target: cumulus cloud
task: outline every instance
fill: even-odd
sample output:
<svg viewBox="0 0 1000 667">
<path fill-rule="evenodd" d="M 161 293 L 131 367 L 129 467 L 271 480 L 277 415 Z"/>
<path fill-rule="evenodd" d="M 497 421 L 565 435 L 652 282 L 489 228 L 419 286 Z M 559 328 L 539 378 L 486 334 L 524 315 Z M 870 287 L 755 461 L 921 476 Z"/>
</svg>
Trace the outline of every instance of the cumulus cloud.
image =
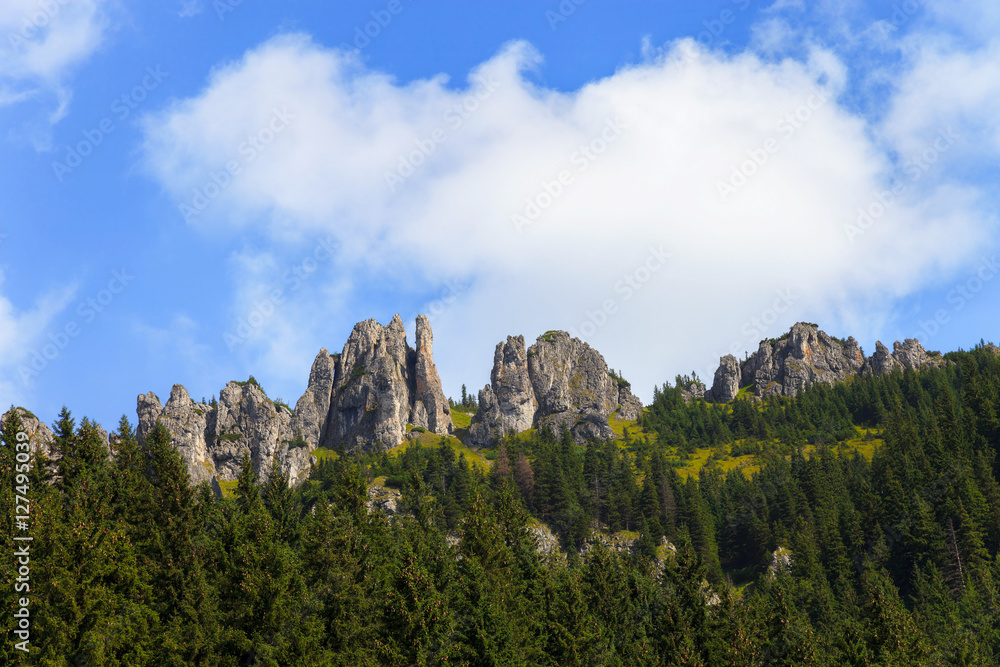
<svg viewBox="0 0 1000 667">
<path fill-rule="evenodd" d="M 67 72 L 90 56 L 101 44 L 108 25 L 106 10 L 109 0 L 5 0 L 0 6 L 0 32 L 4 37 L 0 42 L 0 106 L 42 96 L 56 108 L 50 113 L 50 122 L 58 122 L 64 115 L 71 95 L 64 82 Z"/>
<path fill-rule="evenodd" d="M 750 349 L 802 318 L 824 322 L 836 334 L 838 323 L 876 322 L 896 298 L 948 274 L 968 258 L 987 233 L 975 188 L 952 183 L 927 170 L 917 185 L 877 139 L 869 122 L 838 102 L 847 70 L 834 54 L 814 47 L 804 59 L 765 60 L 751 52 L 729 55 L 702 49 L 689 39 L 645 52 L 650 58 L 569 93 L 534 85 L 523 73 L 542 65 L 540 54 L 523 42 L 509 44 L 458 83 L 441 76 L 404 83 L 366 67 L 356 55 L 316 44 L 303 34 L 278 36 L 213 72 L 203 91 L 145 120 L 145 164 L 177 202 L 179 219 L 213 232 L 255 231 L 270 234 L 277 250 L 295 247 L 305 236 L 331 234 L 340 244 L 335 281 L 351 281 L 362 294 L 366 276 L 397 285 L 401 310 L 423 293 L 427 310 L 446 302 L 434 318 L 438 365 L 448 390 L 487 382 L 494 344 L 508 334 L 538 335 L 549 329 L 564 328 L 588 340 L 648 398 L 652 386 L 693 367 L 704 377 L 722 354 Z M 311 328 L 310 292 L 302 292 L 298 306 L 283 310 L 272 337 L 292 347 L 311 337 L 286 334 Z M 361 319 L 371 315 L 340 300 L 338 317 Z M 315 349 L 295 352 L 298 359 L 310 360 Z"/>
</svg>

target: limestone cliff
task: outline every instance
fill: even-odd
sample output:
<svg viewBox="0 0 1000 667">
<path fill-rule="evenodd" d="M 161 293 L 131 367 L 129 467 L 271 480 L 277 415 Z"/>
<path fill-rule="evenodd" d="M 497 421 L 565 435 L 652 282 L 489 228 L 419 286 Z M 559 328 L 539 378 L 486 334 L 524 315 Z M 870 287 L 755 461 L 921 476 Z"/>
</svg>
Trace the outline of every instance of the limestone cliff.
<svg viewBox="0 0 1000 667">
<path fill-rule="evenodd" d="M 168 428 L 176 448 L 186 462 L 193 482 L 236 479 L 243 457 L 249 457 L 259 480 L 267 479 L 276 460 L 280 473 L 295 485 L 307 477 L 312 461 L 310 452 L 320 446 L 338 449 L 384 450 L 402 443 L 408 422 L 442 435 L 453 432 L 449 405 L 433 360 L 433 336 L 427 317 L 417 317 L 415 350 L 408 347 L 402 321 L 397 314 L 386 327 L 370 320 L 356 324 L 341 353 L 335 356 L 322 348 L 313 361 L 306 389 L 293 410 L 268 398 L 255 381 L 227 383 L 215 405 L 194 402 L 182 385 L 175 385 L 165 406 L 152 392 L 137 397 L 138 436 L 142 443 L 158 419 Z"/>
<path fill-rule="evenodd" d="M 402 320 L 397 314 L 388 325 L 384 327 L 372 319 L 356 325 L 337 360 L 331 402 L 323 442 L 326 447 L 349 450 L 384 450 L 394 447 L 403 441 L 407 422 L 439 434 L 446 435 L 452 432 L 451 412 L 433 361 L 432 334 L 428 320 L 422 316 L 417 319 L 416 351 L 408 347 Z"/>
<path fill-rule="evenodd" d="M 629 384 L 612 373 L 603 357 L 586 343 L 562 331 L 551 331 L 542 335 L 526 350 L 523 336 L 511 337 L 497 345 L 490 384 L 479 392 L 479 408 L 470 428 L 470 442 L 475 447 L 489 446 L 508 433 L 522 432 L 530 428 L 550 427 L 557 431 L 567 428 L 580 443 L 589 437 L 606 438 L 613 435 L 608 418 L 616 412 L 621 419 L 636 419 L 641 412 L 643 404 L 631 393 Z"/>
<path fill-rule="evenodd" d="M 440 434 L 451 433 L 453 429 L 450 406 L 444 394 L 440 378 L 433 360 L 433 335 L 428 318 L 424 315 L 418 315 L 416 320 L 414 360 L 413 365 L 414 387 L 410 423 Z"/>
<path fill-rule="evenodd" d="M 519 433 L 532 428 L 538 407 L 529 374 L 524 336 L 508 336 L 505 342 L 498 343 L 495 350 L 493 367 L 491 373 L 491 384 L 486 385 L 479 393 L 478 410 L 470 426 L 469 435 L 471 444 L 476 447 L 487 446 L 510 433 Z"/>
<path fill-rule="evenodd" d="M 175 383 L 166 405 L 161 405 L 159 398 L 152 392 L 137 397 L 137 416 L 136 437 L 142 445 L 158 420 L 170 431 L 175 448 L 187 464 L 193 484 L 211 480 L 216 473 L 216 466 L 208 446 L 208 420 L 213 410 L 209 405 L 193 402 L 184 386 Z"/>
<path fill-rule="evenodd" d="M 711 390 L 705 393 L 705 398 L 719 402 L 733 401 L 740 387 L 751 387 L 754 394 L 762 398 L 775 395 L 794 396 L 804 388 L 815 383 L 832 384 L 859 374 L 882 374 L 905 368 L 917 369 L 940 363 L 940 358 L 928 354 L 917 340 L 909 339 L 902 343 L 896 342 L 892 353 L 880 342 L 876 342 L 876 352 L 867 360 L 854 337 L 843 340 L 835 339 L 819 329 L 817 325 L 799 322 L 787 334 L 776 340 L 761 341 L 758 349 L 741 364 L 730 354 L 722 358 Z"/>
<path fill-rule="evenodd" d="M 0 421 L 6 421 L 11 411 L 16 411 L 21 420 L 23 430 L 28 436 L 32 453 L 39 451 L 48 459 L 55 460 L 59 455 L 54 451 L 53 446 L 55 440 L 54 435 L 47 425 L 39 420 L 34 414 L 22 407 L 17 407 L 4 413 Z"/>
</svg>

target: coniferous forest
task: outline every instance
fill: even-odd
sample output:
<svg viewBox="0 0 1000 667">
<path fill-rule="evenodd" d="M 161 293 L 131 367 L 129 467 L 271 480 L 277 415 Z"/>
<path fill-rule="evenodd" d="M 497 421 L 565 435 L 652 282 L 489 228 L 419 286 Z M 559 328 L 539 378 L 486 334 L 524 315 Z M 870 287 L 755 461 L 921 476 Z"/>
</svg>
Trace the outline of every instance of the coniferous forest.
<svg viewBox="0 0 1000 667">
<path fill-rule="evenodd" d="M 683 400 L 681 384 L 661 386 L 641 418 L 612 440 L 579 446 L 568 434 L 542 430 L 508 437 L 492 452 L 489 469 L 448 448 L 411 444 L 399 453 L 326 456 L 301 486 L 292 489 L 276 474 L 259 486 L 248 460 L 232 493 L 218 499 L 207 484 L 194 487 L 165 427 L 158 425 L 141 448 L 124 416 L 107 450 L 95 424 L 64 409 L 53 427 L 57 457 L 21 464 L 16 456 L 20 420 L 14 410 L 3 424 L 0 464 L 5 524 L 15 525 L 16 495 L 29 495 L 33 539 L 30 552 L 31 655 L 15 650 L 17 619 L 5 612 L 1 663 L 61 666 L 412 665 L 1000 665 L 1000 358 L 992 345 L 946 354 L 944 367 L 861 378 L 760 402 L 744 396 L 727 405 Z M 5 534 L 3 607 L 17 608 L 15 541 Z M 375 481 L 400 493 L 396 512 L 371 509 L 368 489 Z M 557 548 L 539 549 L 543 524 L 558 541 Z M 713 452 L 695 472 L 687 468 L 696 451 Z M 630 536 L 628 549 L 601 535 Z M 736 457 L 749 457 L 750 467 L 726 465 Z"/>
</svg>

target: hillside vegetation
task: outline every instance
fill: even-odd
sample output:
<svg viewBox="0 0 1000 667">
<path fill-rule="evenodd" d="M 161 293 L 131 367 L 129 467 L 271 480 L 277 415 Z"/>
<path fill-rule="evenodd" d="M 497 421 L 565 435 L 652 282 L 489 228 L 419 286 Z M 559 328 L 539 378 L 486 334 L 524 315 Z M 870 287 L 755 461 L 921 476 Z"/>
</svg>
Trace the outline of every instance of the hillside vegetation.
<svg viewBox="0 0 1000 667">
<path fill-rule="evenodd" d="M 141 450 L 125 418 L 113 438 L 113 459 L 90 421 L 77 425 L 66 410 L 54 426 L 56 462 L 36 461 L 26 473 L 14 469 L 19 416 L 13 410 L 3 425 L 0 465 L 5 520 L 13 526 L 15 485 L 23 483 L 31 499 L 32 652 L 29 659 L 3 644 L 3 664 L 70 665 L 997 665 L 1000 656 L 1000 358 L 991 346 L 947 354 L 944 366 L 809 388 L 794 398 L 738 399 L 730 404 L 684 403 L 680 387 L 662 386 L 638 422 L 611 422 L 615 438 L 579 445 L 570 434 L 543 429 L 509 437 L 491 451 L 472 452 L 457 438 L 421 433 L 397 450 L 382 454 L 323 456 L 304 485 L 290 490 L 276 474 L 259 487 L 248 459 L 230 498 L 216 499 L 206 484 L 195 488 L 163 425 L 155 427 Z M 368 486 L 374 480 L 399 492 L 397 512 L 368 511 Z M 566 558 L 542 559 L 535 538 L 539 520 L 552 529 Z M 13 541 L 5 542 L 3 605 L 15 607 Z M 631 547 L 616 550 L 591 539 L 595 531 L 632 537 Z M 16 619 L 3 617 L 9 638 Z"/>
</svg>

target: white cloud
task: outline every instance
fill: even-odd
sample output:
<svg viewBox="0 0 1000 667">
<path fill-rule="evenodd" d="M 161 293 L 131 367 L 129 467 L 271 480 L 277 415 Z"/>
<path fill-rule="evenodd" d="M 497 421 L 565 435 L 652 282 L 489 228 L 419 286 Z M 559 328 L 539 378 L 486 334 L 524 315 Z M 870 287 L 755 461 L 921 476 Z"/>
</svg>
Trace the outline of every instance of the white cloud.
<svg viewBox="0 0 1000 667">
<path fill-rule="evenodd" d="M 887 186 L 903 177 L 873 138 L 869 123 L 840 106 L 835 98 L 847 77 L 843 64 L 830 52 L 812 47 L 806 61 L 764 62 L 750 52 L 734 56 L 702 51 L 691 41 L 678 42 L 653 59 L 567 94 L 539 87 L 520 76 L 541 57 L 524 42 L 508 45 L 456 87 L 443 76 L 404 84 L 364 67 L 353 55 L 322 48 L 301 34 L 277 37 L 214 72 L 202 93 L 146 120 L 147 166 L 182 205 L 209 204 L 190 223 L 221 231 L 258 226 L 283 242 L 293 235 L 331 233 L 343 244 L 341 271 L 398 283 L 402 310 L 416 288 L 431 294 L 450 278 L 470 285 L 434 321 L 438 362 L 447 389 L 486 382 L 494 344 L 510 333 L 533 337 L 553 327 L 589 333 L 588 321 L 607 321 L 588 338 L 613 366 L 623 370 L 641 394 L 695 362 L 711 364 L 733 344 L 750 348 L 797 320 L 876 321 L 894 298 L 941 278 L 965 260 L 986 235 L 975 188 L 943 184 L 934 172 L 924 173 L 919 187 L 907 187 L 853 243 L 844 230 Z M 793 306 L 763 331 L 744 325 L 768 310 L 778 290 L 793 291 Z M 308 304 L 281 315 L 292 331 L 310 327 Z M 520 232 L 511 217 L 525 212 L 529 200 L 546 210 Z M 740 170 L 754 173 L 723 199 L 719 187 Z M 672 257 L 648 276 L 644 265 L 660 246 Z M 416 166 L 413 175 L 387 186 L 387 177 L 402 163 Z M 547 207 L 546 187 L 554 193 L 561 171 L 572 179 Z M 274 334 L 293 348 L 306 338 Z M 628 276 L 646 281 L 630 292 L 625 285 Z M 590 160 L 581 149 L 589 144 L 601 154 Z M 226 179 L 227 162 L 241 173 Z"/>
<path fill-rule="evenodd" d="M 50 114 L 50 122 L 57 122 L 65 115 L 70 95 L 64 81 L 68 72 L 91 55 L 101 44 L 108 25 L 107 8 L 110 0 L 5 0 L 0 6 L 0 94 L 0 106 L 43 95 L 54 97 L 55 108 Z"/>
<path fill-rule="evenodd" d="M 960 50 L 946 40 L 916 36 L 906 41 L 905 52 L 909 67 L 894 81 L 896 91 L 881 128 L 892 147 L 905 157 L 923 153 L 941 131 L 950 128 L 963 137 L 955 150 L 942 157 L 950 161 L 996 162 L 1000 149 L 1000 116 L 996 113 L 1000 106 L 1000 39 L 973 50 Z"/>
<path fill-rule="evenodd" d="M 179 14 L 180 18 L 188 18 L 200 14 L 203 10 L 203 4 L 202 0 L 181 0 L 181 8 Z"/>
<path fill-rule="evenodd" d="M 23 404 L 29 394 L 33 377 L 32 369 L 39 365 L 43 370 L 49 361 L 44 357 L 33 364 L 32 354 L 42 354 L 44 346 L 54 344 L 46 336 L 50 333 L 59 336 L 62 332 L 53 329 L 54 321 L 67 307 L 77 291 L 77 285 L 69 285 L 48 292 L 40 296 L 30 310 L 20 310 L 7 298 L 0 294 L 0 360 L 0 412 L 4 411 L 12 404 Z M 4 281 L 5 275 L 0 270 L 0 287 Z M 22 373 L 23 368 L 29 369 L 27 373 Z"/>
</svg>

